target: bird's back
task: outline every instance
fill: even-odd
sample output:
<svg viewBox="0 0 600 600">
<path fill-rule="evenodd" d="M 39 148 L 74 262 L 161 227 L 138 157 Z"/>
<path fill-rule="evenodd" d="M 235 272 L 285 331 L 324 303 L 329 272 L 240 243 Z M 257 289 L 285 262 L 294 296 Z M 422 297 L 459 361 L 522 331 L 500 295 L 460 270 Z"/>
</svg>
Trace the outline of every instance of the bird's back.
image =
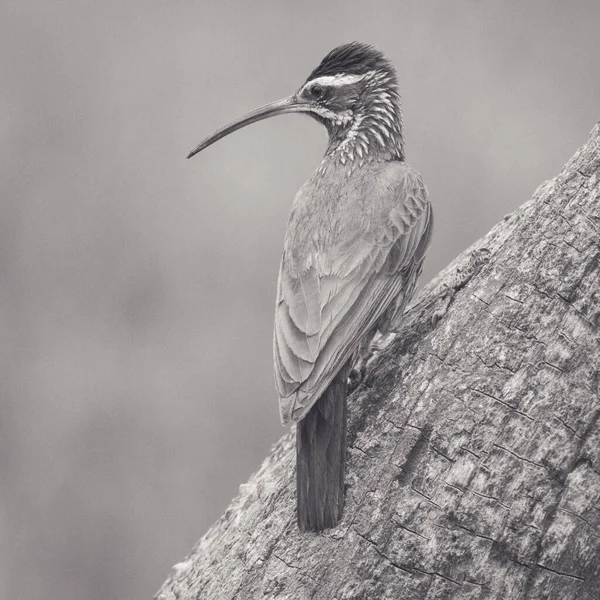
<svg viewBox="0 0 600 600">
<path fill-rule="evenodd" d="M 281 399 L 282 420 L 302 418 L 356 348 L 362 336 L 372 329 L 405 285 L 416 261 L 420 264 L 426 243 L 430 228 L 430 209 L 426 191 L 420 176 L 415 170 L 399 161 L 371 162 L 357 168 L 326 160 L 296 196 L 287 229 L 278 285 L 274 338 L 276 379 Z"/>
</svg>

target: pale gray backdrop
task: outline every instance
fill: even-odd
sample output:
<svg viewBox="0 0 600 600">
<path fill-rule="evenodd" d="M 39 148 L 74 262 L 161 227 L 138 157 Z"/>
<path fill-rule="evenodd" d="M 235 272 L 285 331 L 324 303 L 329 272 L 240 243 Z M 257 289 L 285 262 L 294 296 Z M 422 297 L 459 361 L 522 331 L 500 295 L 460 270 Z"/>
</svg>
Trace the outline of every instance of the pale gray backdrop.
<svg viewBox="0 0 600 600">
<path fill-rule="evenodd" d="M 185 154 L 216 127 L 250 109 L 294 91 L 329 48 L 356 39 L 380 46 L 398 67 L 404 106 L 408 161 L 424 174 L 436 211 L 436 229 L 424 276 L 425 281 L 501 218 L 531 196 L 536 186 L 559 171 L 600 116 L 600 2 L 590 1 L 337 1 L 230 2 L 133 0 L 2 0 L 0 7 L 0 129 L 1 133 L 0 312 L 0 597 L 10 599 L 110 600 L 150 598 L 171 569 L 219 514 L 282 433 L 272 381 L 271 336 L 274 290 L 285 224 L 294 193 L 319 162 L 326 136 L 310 119 L 292 114 L 251 126 L 186 162 Z"/>
</svg>

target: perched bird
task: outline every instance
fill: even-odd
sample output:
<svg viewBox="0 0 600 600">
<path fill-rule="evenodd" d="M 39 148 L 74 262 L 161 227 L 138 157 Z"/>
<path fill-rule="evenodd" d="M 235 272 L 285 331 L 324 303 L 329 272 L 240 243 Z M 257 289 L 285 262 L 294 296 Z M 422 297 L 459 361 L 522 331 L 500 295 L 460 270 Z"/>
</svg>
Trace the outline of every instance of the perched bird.
<svg viewBox="0 0 600 600">
<path fill-rule="evenodd" d="M 286 232 L 277 288 L 274 334 L 275 375 L 282 422 L 297 421 L 297 519 L 300 530 L 320 530 L 335 526 L 341 519 L 344 502 L 348 377 L 351 366 L 364 357 L 377 330 L 383 334 L 396 330 L 405 307 L 414 292 L 432 230 L 432 209 L 421 176 L 405 163 L 402 116 L 395 69 L 379 50 L 357 41 L 337 47 L 327 55 L 295 94 L 262 107 L 214 132 L 189 154 L 189 158 L 224 136 L 258 120 L 285 113 L 306 113 L 325 126 L 330 139 L 320 166 L 295 196 Z"/>
</svg>

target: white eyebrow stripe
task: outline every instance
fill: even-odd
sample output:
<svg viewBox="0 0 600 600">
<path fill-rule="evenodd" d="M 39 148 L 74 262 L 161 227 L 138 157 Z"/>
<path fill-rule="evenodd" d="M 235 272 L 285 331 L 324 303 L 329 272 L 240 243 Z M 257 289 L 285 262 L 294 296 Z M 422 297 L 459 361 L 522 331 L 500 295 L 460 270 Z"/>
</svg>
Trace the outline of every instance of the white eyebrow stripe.
<svg viewBox="0 0 600 600">
<path fill-rule="evenodd" d="M 316 85 L 339 87 L 346 85 L 350 85 L 358 82 L 365 78 L 367 74 L 358 75 L 356 74 L 337 74 L 335 75 L 321 76 L 309 81 L 304 87 Z"/>
</svg>

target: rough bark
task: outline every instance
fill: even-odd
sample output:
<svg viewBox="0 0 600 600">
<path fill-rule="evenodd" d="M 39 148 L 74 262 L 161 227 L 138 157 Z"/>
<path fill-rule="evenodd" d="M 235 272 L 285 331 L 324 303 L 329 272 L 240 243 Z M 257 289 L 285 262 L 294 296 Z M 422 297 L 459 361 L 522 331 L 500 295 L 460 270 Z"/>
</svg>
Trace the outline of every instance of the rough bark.
<svg viewBox="0 0 600 600">
<path fill-rule="evenodd" d="M 350 396 L 346 508 L 340 527 L 320 534 L 298 532 L 295 517 L 295 455 L 293 433 L 283 437 L 217 523 L 203 536 L 189 556 L 175 567 L 156 597 L 160 600 L 255 598 L 374 599 L 600 599 L 600 245 L 600 128 L 597 124 L 588 140 L 556 178 L 541 185 L 531 199 L 452 263 L 425 288 L 407 314 L 403 329 L 369 364 L 365 380 Z"/>
</svg>

